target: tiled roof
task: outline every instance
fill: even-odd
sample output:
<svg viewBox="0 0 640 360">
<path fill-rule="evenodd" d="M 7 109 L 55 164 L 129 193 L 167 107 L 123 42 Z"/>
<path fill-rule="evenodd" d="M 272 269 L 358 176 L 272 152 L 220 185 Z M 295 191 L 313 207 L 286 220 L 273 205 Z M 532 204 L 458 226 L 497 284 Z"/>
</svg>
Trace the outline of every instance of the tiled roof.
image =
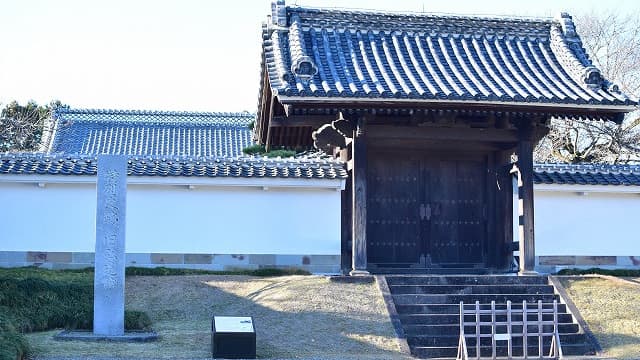
<svg viewBox="0 0 640 360">
<path fill-rule="evenodd" d="M 343 164 L 331 159 L 323 159 L 313 156 L 298 158 L 274 159 L 247 156 L 223 159 L 203 158 L 174 158 L 130 157 L 128 164 L 128 176 L 167 176 L 269 178 L 334 179 L 347 179 L 347 173 Z M 28 153 L 8 154 L 0 154 L 0 174 L 25 175 L 96 175 L 97 167 L 97 158 L 92 156 L 75 156 L 49 155 Z"/>
<path fill-rule="evenodd" d="M 302 157 L 280 159 L 246 156 L 231 158 L 190 158 L 130 157 L 128 164 L 128 176 L 168 176 L 272 178 L 341 179 L 346 179 L 348 175 L 343 163 L 331 158 L 321 158 L 314 154 Z M 596 185 L 629 185 L 640 186 L 640 165 L 572 164 L 534 164 L 534 183 L 539 184 Z M 96 175 L 97 161 L 96 156 L 83 156 L 53 155 L 37 153 L 1 153 L 0 158 L 0 174 L 21 175 Z"/>
<path fill-rule="evenodd" d="M 572 105 L 591 104 L 593 108 L 601 107 L 629 109 L 638 103 L 623 94 L 592 65 L 575 30 L 571 17 L 565 14 L 555 18 L 494 18 L 424 14 L 405 14 L 352 10 L 285 7 L 283 0 L 273 3 L 271 21 L 263 27 L 263 67 L 273 92 L 282 104 L 321 99 L 340 101 L 391 99 L 409 102 L 467 102 L 523 104 L 535 106 Z"/>
<path fill-rule="evenodd" d="M 640 165 L 617 165 L 595 164 L 582 164 L 578 165 L 568 164 L 536 164 L 534 167 L 534 182 L 538 184 L 559 184 L 582 185 L 629 185 L 640 186 Z"/>
<path fill-rule="evenodd" d="M 52 131 L 44 142 L 44 151 L 53 154 L 57 153 L 82 155 L 115 154 L 142 156 L 187 156 L 196 157 L 219 156 L 225 157 L 242 155 L 242 149 L 252 144 L 251 131 L 247 125 L 255 119 L 255 115 L 248 113 L 208 113 L 145 111 L 71 109 L 62 107 L 54 113 L 51 125 Z"/>
</svg>

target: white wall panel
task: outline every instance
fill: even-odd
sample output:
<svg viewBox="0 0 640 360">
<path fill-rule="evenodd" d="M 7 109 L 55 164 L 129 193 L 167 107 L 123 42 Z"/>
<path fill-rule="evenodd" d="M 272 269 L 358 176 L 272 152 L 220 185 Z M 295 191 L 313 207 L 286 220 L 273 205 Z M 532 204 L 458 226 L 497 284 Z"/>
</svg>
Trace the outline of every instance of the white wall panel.
<svg viewBox="0 0 640 360">
<path fill-rule="evenodd" d="M 640 220 L 640 194 L 631 193 L 591 192 L 562 191 L 535 191 L 535 226 L 536 256 L 556 255 L 601 256 L 633 256 L 640 255 L 640 233 L 638 227 Z M 614 187 L 609 187 L 610 191 L 614 191 Z"/>
<path fill-rule="evenodd" d="M 237 254 L 285 254 L 340 255 L 340 191 L 332 188 L 270 187 L 266 190 L 256 186 L 211 186 L 199 185 L 192 189 L 183 185 L 151 184 L 129 184 L 127 196 L 127 230 L 126 252 L 155 252 Z M 96 198 L 95 185 L 90 183 L 48 183 L 42 188 L 33 183 L 14 183 L 5 181 L 0 182 L 0 251 L 57 251 L 90 252 L 94 250 Z"/>
<path fill-rule="evenodd" d="M 0 187 L 0 250 L 7 251 L 94 251 L 96 201 L 95 184 L 47 184 L 42 188 L 33 183 L 11 183 L 1 182 Z"/>
<path fill-rule="evenodd" d="M 165 252 L 243 254 L 340 254 L 340 192 L 333 189 L 305 189 L 271 188 L 264 190 L 257 187 L 241 188 L 197 187 L 191 190 L 183 186 L 131 186 L 128 199 L 127 252 Z"/>
</svg>

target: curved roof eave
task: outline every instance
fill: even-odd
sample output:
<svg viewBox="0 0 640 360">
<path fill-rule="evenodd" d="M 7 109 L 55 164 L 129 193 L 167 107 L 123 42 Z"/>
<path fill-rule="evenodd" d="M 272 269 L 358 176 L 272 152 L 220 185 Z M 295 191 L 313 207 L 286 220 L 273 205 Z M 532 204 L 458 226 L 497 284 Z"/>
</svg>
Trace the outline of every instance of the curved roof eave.
<svg viewBox="0 0 640 360">
<path fill-rule="evenodd" d="M 411 106 L 424 106 L 435 105 L 456 106 L 477 107 L 498 106 L 502 109 L 520 107 L 530 109 L 551 110 L 555 109 L 557 112 L 563 109 L 584 112 L 601 110 L 613 113 L 625 113 L 639 109 L 637 105 L 584 104 L 542 103 L 503 101 L 459 100 L 437 99 L 406 99 L 384 98 L 350 98 L 328 97 L 313 97 L 287 96 L 277 95 L 278 101 L 282 104 L 294 105 L 297 104 L 343 104 L 352 107 L 358 105 L 365 104 L 373 106 L 378 106 L 382 104 L 391 104 Z"/>
</svg>

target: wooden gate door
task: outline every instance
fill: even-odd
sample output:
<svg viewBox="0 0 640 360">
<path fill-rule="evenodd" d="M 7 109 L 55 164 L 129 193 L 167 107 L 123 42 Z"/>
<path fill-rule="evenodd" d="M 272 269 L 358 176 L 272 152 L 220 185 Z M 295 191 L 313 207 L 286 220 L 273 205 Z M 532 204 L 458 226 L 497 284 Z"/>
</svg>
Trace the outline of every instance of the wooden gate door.
<svg viewBox="0 0 640 360">
<path fill-rule="evenodd" d="M 422 244 L 421 228 L 419 207 L 421 203 L 421 186 L 422 178 L 420 172 L 421 161 L 419 159 L 386 155 L 371 157 L 368 164 L 367 195 L 368 199 L 367 210 L 367 247 L 368 261 L 372 264 L 383 267 L 405 267 L 414 265 L 419 263 Z"/>
<path fill-rule="evenodd" d="M 474 160 L 464 159 L 433 159 L 428 162 L 432 174 L 429 185 L 431 189 L 427 195 L 431 214 L 428 225 L 429 231 L 429 258 L 434 265 L 466 267 L 470 265 L 482 265 L 484 258 L 484 247 L 487 232 L 486 225 L 486 208 L 485 197 L 486 188 L 485 184 L 486 162 L 481 159 Z"/>
<path fill-rule="evenodd" d="M 448 159 L 402 154 L 401 156 L 381 155 L 370 156 L 368 163 L 367 194 L 367 251 L 369 264 L 379 267 L 415 267 L 428 268 L 451 267 L 467 267 L 483 265 L 486 236 L 485 175 L 485 161 L 479 158 L 465 159 L 456 158 Z"/>
</svg>

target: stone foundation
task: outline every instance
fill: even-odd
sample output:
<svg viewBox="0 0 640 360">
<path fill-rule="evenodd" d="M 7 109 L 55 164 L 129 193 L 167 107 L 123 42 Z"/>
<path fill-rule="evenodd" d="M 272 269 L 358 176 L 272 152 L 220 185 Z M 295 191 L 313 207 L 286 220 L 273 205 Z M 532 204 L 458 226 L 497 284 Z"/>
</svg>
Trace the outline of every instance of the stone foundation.
<svg viewBox="0 0 640 360">
<path fill-rule="evenodd" d="M 315 274 L 340 274 L 340 255 L 289 255 L 267 254 L 196 254 L 174 253 L 126 253 L 126 266 L 182 268 L 222 271 L 269 268 L 292 269 L 302 269 Z M 66 269 L 94 267 L 94 252 L 76 252 L 0 251 L 0 267 L 13 267 L 36 266 L 49 269 Z"/>
<path fill-rule="evenodd" d="M 302 269 L 315 274 L 341 274 L 340 255 L 288 255 L 266 254 L 201 254 L 179 253 L 126 253 L 126 266 L 184 268 L 223 271 L 268 268 L 279 268 L 284 269 L 291 268 Z M 94 252 L 88 252 L 0 251 L 0 267 L 12 267 L 35 266 L 51 269 L 85 268 L 94 266 Z M 544 273 L 553 273 L 566 268 L 577 268 L 586 269 L 590 268 L 617 269 L 640 269 L 640 256 L 536 256 L 536 271 Z"/>
<path fill-rule="evenodd" d="M 563 269 L 571 268 L 584 269 L 594 268 L 611 269 L 640 269 L 640 256 L 536 256 L 536 271 L 546 273 L 554 273 Z"/>
</svg>

